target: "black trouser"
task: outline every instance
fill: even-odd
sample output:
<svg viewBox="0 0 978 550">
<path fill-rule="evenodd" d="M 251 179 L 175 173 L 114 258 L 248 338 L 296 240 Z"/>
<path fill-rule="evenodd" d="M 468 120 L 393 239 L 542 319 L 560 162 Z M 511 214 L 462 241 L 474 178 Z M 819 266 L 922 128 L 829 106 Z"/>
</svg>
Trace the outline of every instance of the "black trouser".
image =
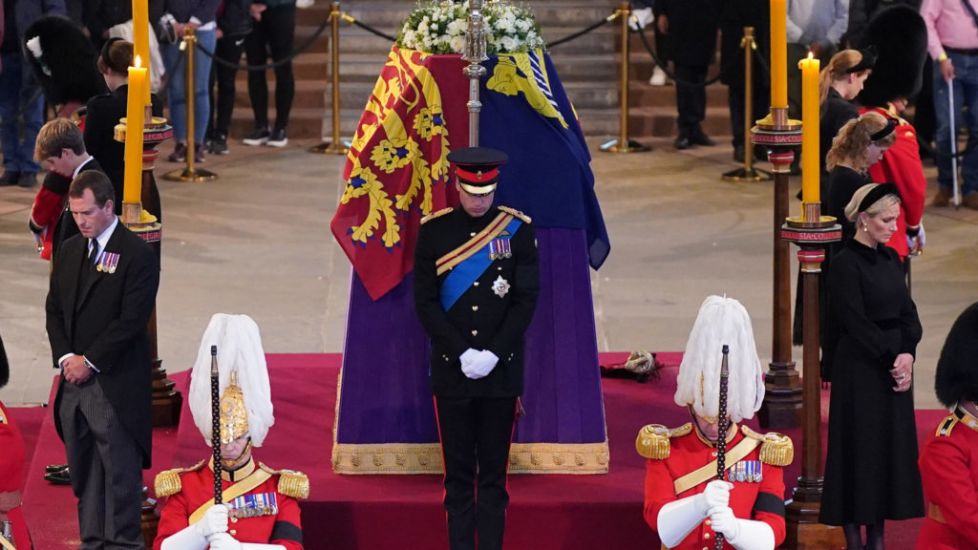
<svg viewBox="0 0 978 550">
<path fill-rule="evenodd" d="M 212 107 L 207 135 L 213 137 L 216 132 L 227 137 L 234 106 L 235 96 L 235 80 L 238 69 L 215 61 L 212 65 L 210 80 L 211 100 Z M 217 57 L 238 64 L 245 47 L 245 36 L 230 37 L 226 36 L 217 40 L 215 52 Z"/>
<path fill-rule="evenodd" d="M 679 134 L 687 136 L 701 130 L 700 125 L 705 118 L 706 96 L 704 84 L 708 66 L 686 65 L 676 63 L 675 67 Z"/>
<path fill-rule="evenodd" d="M 273 61 L 278 61 L 286 58 L 292 54 L 295 24 L 295 4 L 267 8 L 263 13 L 260 21 L 255 22 L 253 29 L 246 39 L 246 54 L 249 65 L 262 65 L 267 63 L 269 51 Z M 283 130 L 287 127 L 295 90 L 292 64 L 291 60 L 274 68 L 276 83 L 275 96 L 276 117 L 275 130 Z M 248 90 L 254 114 L 256 128 L 268 127 L 268 89 L 266 75 L 264 71 L 248 71 Z"/>
<path fill-rule="evenodd" d="M 728 86 L 728 103 L 730 115 L 732 134 L 732 143 L 735 147 L 743 145 L 745 136 L 744 132 L 745 102 L 745 89 L 743 85 Z M 766 116 L 769 109 L 769 91 L 766 85 L 758 82 L 759 78 L 754 78 L 754 86 L 752 92 L 752 126 L 755 121 Z"/>
<path fill-rule="evenodd" d="M 475 550 L 477 532 L 479 550 L 497 550 L 502 548 L 506 508 L 509 501 L 506 484 L 509 451 L 513 428 L 516 398 L 454 398 L 436 397 L 438 424 L 445 463 L 445 506 L 448 518 L 449 541 L 451 550 Z"/>
</svg>

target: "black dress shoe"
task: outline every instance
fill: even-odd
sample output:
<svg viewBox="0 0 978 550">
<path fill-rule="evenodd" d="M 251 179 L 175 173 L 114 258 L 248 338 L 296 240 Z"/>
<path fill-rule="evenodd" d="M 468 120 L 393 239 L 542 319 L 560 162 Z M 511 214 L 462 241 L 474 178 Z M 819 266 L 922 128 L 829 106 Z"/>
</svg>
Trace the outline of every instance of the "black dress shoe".
<svg viewBox="0 0 978 550">
<path fill-rule="evenodd" d="M 691 137 L 691 142 L 695 145 L 710 146 L 714 146 L 715 142 L 701 130 L 693 133 Z"/>
<path fill-rule="evenodd" d="M 0 177 L 0 186 L 7 186 L 18 185 L 20 178 L 20 173 L 18 172 L 7 170 Z"/>
<path fill-rule="evenodd" d="M 44 475 L 44 479 L 53 484 L 58 485 L 71 485 L 70 472 L 67 467 L 65 469 L 58 471 L 47 473 Z"/>
<path fill-rule="evenodd" d="M 45 466 L 45 473 L 49 473 L 61 471 L 68 469 L 68 464 L 50 464 Z"/>
<path fill-rule="evenodd" d="M 684 135 L 680 135 L 674 142 L 674 147 L 678 150 L 682 150 L 690 148 L 693 145 L 689 137 Z"/>
<path fill-rule="evenodd" d="M 734 161 L 739 163 L 743 163 L 745 159 L 745 148 L 743 144 L 739 145 L 734 145 L 733 156 Z"/>
</svg>

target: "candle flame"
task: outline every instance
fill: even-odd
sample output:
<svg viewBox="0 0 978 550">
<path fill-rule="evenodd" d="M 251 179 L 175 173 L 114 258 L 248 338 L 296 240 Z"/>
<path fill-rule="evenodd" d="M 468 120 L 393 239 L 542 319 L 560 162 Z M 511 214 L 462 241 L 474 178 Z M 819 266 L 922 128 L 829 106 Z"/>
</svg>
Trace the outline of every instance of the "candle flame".
<svg viewBox="0 0 978 550">
<path fill-rule="evenodd" d="M 810 50 L 809 49 L 807 59 L 810 60 L 812 60 L 814 57 L 814 55 L 812 51 Z"/>
<path fill-rule="evenodd" d="M 134 58 L 133 65 L 134 67 L 139 68 L 141 67 L 141 60 L 140 56 L 136 55 Z"/>
</svg>

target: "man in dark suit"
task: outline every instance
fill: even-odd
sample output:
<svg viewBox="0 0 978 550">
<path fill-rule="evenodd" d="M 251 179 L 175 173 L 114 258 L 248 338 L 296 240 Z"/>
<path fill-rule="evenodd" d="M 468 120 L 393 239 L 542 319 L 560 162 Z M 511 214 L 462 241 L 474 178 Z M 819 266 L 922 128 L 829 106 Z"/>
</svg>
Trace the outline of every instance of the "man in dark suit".
<svg viewBox="0 0 978 550">
<path fill-rule="evenodd" d="M 713 146 L 715 142 L 706 135 L 701 126 L 706 114 L 706 96 L 705 85 L 707 70 L 715 57 L 719 14 L 718 0 L 666 0 L 656 10 L 660 15 L 657 24 L 659 31 L 667 35 L 675 67 L 678 119 L 678 134 L 674 144 L 677 149 L 686 149 L 695 145 Z"/>
<path fill-rule="evenodd" d="M 159 281 L 159 262 L 150 247 L 120 223 L 113 210 L 115 200 L 112 185 L 104 174 L 88 170 L 76 176 L 69 191 L 69 207 L 81 234 L 66 240 L 54 263 L 46 306 L 48 334 L 55 364 L 63 371 L 54 408 L 56 427 L 66 446 L 73 490 L 79 501 L 79 520 L 82 549 L 121 548 L 144 548 L 140 519 L 142 469 L 150 466 L 151 434 L 151 402 L 150 357 L 146 327 L 154 305 Z"/>
<path fill-rule="evenodd" d="M 528 217 L 516 210 L 492 204 L 500 165 L 506 161 L 506 154 L 492 149 L 476 147 L 451 152 L 447 158 L 454 164 L 461 208 L 442 210 L 423 218 L 415 255 L 414 290 L 417 313 L 431 340 L 430 373 L 445 464 L 445 507 L 447 512 L 450 546 L 453 550 L 474 549 L 477 532 L 480 550 L 501 549 L 508 498 L 506 487 L 506 469 L 518 398 L 523 389 L 523 336 L 532 318 L 539 289 L 536 240 Z"/>
</svg>

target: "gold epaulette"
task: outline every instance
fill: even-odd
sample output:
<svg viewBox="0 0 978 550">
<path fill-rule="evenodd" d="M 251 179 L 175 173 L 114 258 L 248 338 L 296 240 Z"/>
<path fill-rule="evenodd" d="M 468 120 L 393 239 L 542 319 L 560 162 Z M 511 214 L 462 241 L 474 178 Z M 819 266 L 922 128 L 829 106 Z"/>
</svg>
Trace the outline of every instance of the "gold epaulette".
<svg viewBox="0 0 978 550">
<path fill-rule="evenodd" d="M 167 497 L 180 492 L 182 489 L 182 484 L 180 474 L 191 471 L 195 471 L 201 468 L 207 462 L 207 458 L 188 468 L 178 468 L 162 471 L 157 474 L 154 483 L 156 498 Z"/>
<path fill-rule="evenodd" d="M 936 437 L 947 437 L 951 435 L 953 429 L 960 421 L 958 417 L 954 414 L 948 414 L 940 423 L 935 434 Z"/>
<path fill-rule="evenodd" d="M 644 426 L 639 432 L 636 441 L 636 450 L 642 457 L 650 459 L 663 460 L 669 457 L 670 453 L 670 438 L 684 436 L 691 432 L 692 428 L 692 423 L 687 423 L 677 428 L 671 430 L 662 425 L 652 424 Z"/>
<path fill-rule="evenodd" d="M 299 471 L 289 470 L 285 469 L 281 470 L 275 470 L 270 468 L 264 464 L 259 463 L 260 468 L 269 473 L 279 476 L 277 490 L 281 493 L 292 498 L 301 499 L 308 499 L 310 491 L 310 483 L 307 475 Z"/>
<path fill-rule="evenodd" d="M 447 207 L 427 215 L 422 218 L 420 223 L 424 224 L 431 220 L 452 212 L 454 209 L 451 207 Z"/>
<path fill-rule="evenodd" d="M 741 428 L 742 433 L 746 436 L 762 442 L 760 453 L 760 461 L 766 464 L 782 467 L 790 465 L 793 460 L 793 444 L 791 440 L 788 436 L 775 432 L 770 432 L 763 434 L 754 431 L 744 424 Z"/>
<path fill-rule="evenodd" d="M 512 215 L 520 219 L 526 223 L 532 223 L 532 219 L 521 211 L 505 206 L 499 206 L 498 209 L 502 211 Z"/>
</svg>

